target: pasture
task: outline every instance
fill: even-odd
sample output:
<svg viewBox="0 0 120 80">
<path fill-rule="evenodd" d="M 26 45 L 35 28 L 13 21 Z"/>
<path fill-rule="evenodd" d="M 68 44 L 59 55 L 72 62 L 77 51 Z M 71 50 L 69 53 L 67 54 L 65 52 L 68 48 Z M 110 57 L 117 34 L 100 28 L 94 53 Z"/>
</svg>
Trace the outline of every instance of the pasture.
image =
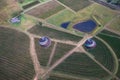
<svg viewBox="0 0 120 80">
<path fill-rule="evenodd" d="M 35 39 L 35 43 L 36 45 L 35 46 L 38 57 L 39 60 L 42 66 L 47 66 L 47 63 L 49 59 L 49 57 L 52 51 L 53 47 L 55 43 L 56 42 L 52 42 L 51 46 L 47 48 L 41 47 L 39 44 L 39 39 L 37 38 Z M 52 63 L 50 64 L 52 64 L 60 58 L 66 53 L 74 47 L 74 46 L 60 43 L 58 43 L 56 48 L 54 56 L 52 60 Z"/>
<path fill-rule="evenodd" d="M 78 11 L 90 5 L 92 3 L 88 1 L 90 0 L 57 0 L 59 1 L 65 5 L 69 7 L 75 11 Z"/>
<path fill-rule="evenodd" d="M 83 53 L 75 53 L 73 54 L 69 57 L 67 59 L 54 69 L 54 71 L 56 71 L 66 74 L 78 77 L 82 77 L 91 79 L 92 77 L 92 79 L 99 78 L 97 79 L 101 78 L 99 79 L 104 78 L 110 75 L 107 74 L 109 73 L 107 73 L 98 65 L 87 56 Z"/>
<path fill-rule="evenodd" d="M 107 30 L 104 30 L 102 31 L 98 34 L 102 34 L 110 36 L 119 37 L 120 37 L 120 35 L 114 33 Z"/>
<path fill-rule="evenodd" d="M 72 34 L 71 34 L 64 32 L 53 29 L 43 26 L 39 25 L 37 25 L 28 30 L 30 33 L 35 34 L 41 36 L 47 36 L 53 39 L 57 39 L 59 40 L 70 41 L 77 42 L 81 40 L 83 38 Z"/>
<path fill-rule="evenodd" d="M 57 27 L 61 27 L 61 24 L 65 22 L 72 21 L 72 20 L 75 16 L 76 15 L 72 12 L 66 9 L 62 11 L 46 19 L 48 20 L 45 20 L 49 23 L 50 23 L 56 26 Z"/>
<path fill-rule="evenodd" d="M 120 31 L 120 17 L 117 17 L 115 20 L 110 23 L 107 27 L 110 29 L 115 31 L 119 33 Z"/>
<path fill-rule="evenodd" d="M 96 42 L 97 46 L 93 49 L 88 50 L 88 52 L 89 52 L 94 56 L 95 56 L 96 61 L 97 60 L 109 70 L 112 72 L 114 72 L 114 71 L 116 68 L 115 56 L 114 58 L 113 54 L 105 44 L 101 41 L 95 38 L 93 38 Z"/>
<path fill-rule="evenodd" d="M 117 71 L 117 75 L 120 79 L 120 66 L 119 64 L 118 73 Z M 120 62 L 119 63 L 120 65 Z"/>
<path fill-rule="evenodd" d="M 34 69 L 33 65 L 29 52 L 29 40 L 28 36 L 23 33 L 15 31 L 15 30 L 10 29 L 2 27 L 0 27 L 0 80 L 32 80 L 32 77 L 33 79 L 35 72 L 34 74 Z"/>
<path fill-rule="evenodd" d="M 116 54 L 119 60 L 120 58 L 120 48 L 119 50 L 120 42 L 120 38 L 119 37 L 117 38 L 118 37 L 113 37 L 108 35 L 100 34 L 96 35 L 98 36 L 107 42 L 112 48 Z"/>
<path fill-rule="evenodd" d="M 54 47 L 54 42 L 52 42 L 50 47 L 46 48 L 40 46 L 39 41 L 39 39 L 37 38 L 35 38 L 35 47 L 38 58 L 39 61 L 42 66 L 47 66 L 47 65 L 49 58 L 50 55 L 52 51 L 53 45 Z"/>
<path fill-rule="evenodd" d="M 46 3 L 38 6 L 31 10 L 27 12 L 27 14 L 37 17 L 44 19 L 60 11 L 64 9 L 64 7 L 55 1 L 50 1 Z"/>
</svg>

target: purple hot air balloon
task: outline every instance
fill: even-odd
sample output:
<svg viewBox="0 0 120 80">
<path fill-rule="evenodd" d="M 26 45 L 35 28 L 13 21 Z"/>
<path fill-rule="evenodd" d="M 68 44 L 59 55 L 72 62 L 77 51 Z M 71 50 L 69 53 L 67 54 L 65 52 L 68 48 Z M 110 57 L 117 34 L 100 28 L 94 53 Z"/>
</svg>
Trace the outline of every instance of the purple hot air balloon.
<svg viewBox="0 0 120 80">
<path fill-rule="evenodd" d="M 51 45 L 51 41 L 49 37 L 43 36 L 45 37 L 41 37 L 39 40 L 39 44 L 43 47 L 49 47 Z"/>
<path fill-rule="evenodd" d="M 96 47 L 96 43 L 93 39 L 89 39 L 85 41 L 87 42 L 84 43 L 84 46 L 88 49 L 95 48 Z"/>
</svg>

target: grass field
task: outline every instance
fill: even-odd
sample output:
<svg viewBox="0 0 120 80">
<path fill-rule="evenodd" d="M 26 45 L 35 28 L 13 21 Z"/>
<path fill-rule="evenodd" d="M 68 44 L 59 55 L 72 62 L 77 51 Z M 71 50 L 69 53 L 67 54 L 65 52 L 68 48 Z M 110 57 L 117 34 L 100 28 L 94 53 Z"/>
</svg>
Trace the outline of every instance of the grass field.
<svg viewBox="0 0 120 80">
<path fill-rule="evenodd" d="M 88 1 L 90 0 L 57 0 L 69 7 L 75 11 L 78 11 L 90 5 L 92 3 Z"/>
<path fill-rule="evenodd" d="M 120 38 L 113 37 L 102 34 L 98 34 L 97 36 L 98 36 L 107 42 L 112 48 L 116 54 L 119 59 L 120 59 L 120 48 L 119 50 L 120 42 Z"/>
<path fill-rule="evenodd" d="M 28 30 L 30 33 L 42 36 L 49 36 L 51 38 L 60 40 L 71 41 L 77 42 L 83 38 L 76 36 L 75 35 L 64 32 L 53 29 L 43 26 L 39 25 L 37 25 L 35 26 L 29 30 Z"/>
<path fill-rule="evenodd" d="M 15 31 L 7 28 L 0 27 L 0 80 L 32 80 L 32 79 L 34 76 L 34 69 L 33 64 L 31 58 L 29 54 L 29 40 L 28 36 L 20 32 Z"/>
<path fill-rule="evenodd" d="M 41 65 L 43 66 L 47 66 L 47 65 L 49 58 L 50 54 L 52 51 L 53 45 L 54 47 L 54 42 L 52 42 L 50 47 L 48 48 L 44 48 L 39 45 L 39 39 L 37 37 L 35 40 L 35 47 L 38 57 L 39 60 Z"/>
<path fill-rule="evenodd" d="M 19 4 L 22 6 L 29 4 L 35 1 L 36 0 L 18 0 Z"/>
<path fill-rule="evenodd" d="M 89 18 L 92 16 L 96 16 L 98 20 L 99 20 L 102 25 L 104 25 L 116 16 L 119 14 L 115 12 L 110 9 L 96 3 L 95 3 L 86 8 L 78 12 L 78 16 L 82 19 Z"/>
<path fill-rule="evenodd" d="M 119 68 L 117 74 L 117 75 L 120 79 L 120 61 L 119 63 Z"/>
<path fill-rule="evenodd" d="M 27 14 L 37 17 L 45 19 L 46 18 L 64 9 L 64 7 L 55 1 L 50 1 L 46 3 L 38 6 L 39 7 L 36 7 L 33 9 L 27 12 Z"/>
<path fill-rule="evenodd" d="M 50 76 L 50 78 L 46 80 L 72 80 L 74 79 L 69 79 L 67 78 L 54 76 Z"/>
<path fill-rule="evenodd" d="M 34 26 L 36 23 L 36 21 L 29 16 L 27 15 L 22 15 L 21 18 L 21 22 L 19 23 L 14 24 L 10 23 L 9 26 L 10 24 L 12 28 L 13 27 L 18 29 L 25 30 L 32 26 Z"/>
<path fill-rule="evenodd" d="M 39 60 L 42 66 L 46 66 L 47 63 L 49 59 L 49 57 L 51 53 L 55 42 L 52 42 L 51 46 L 47 48 L 44 48 L 39 45 L 39 39 L 36 38 L 35 41 L 36 47 L 36 51 L 38 55 Z M 74 46 L 60 43 L 59 44 L 58 42 L 57 47 L 55 51 L 55 54 L 51 64 L 52 64 L 60 58 L 66 53 L 74 47 Z"/>
<path fill-rule="evenodd" d="M 1 8 L 0 11 L 0 24 L 4 25 L 8 24 L 8 21 L 13 13 L 16 12 L 20 11 L 20 6 L 19 8 L 18 3 L 13 0 L 1 0 L 0 3 Z M 13 3 L 14 3 L 14 4 L 13 5 Z"/>
<path fill-rule="evenodd" d="M 74 48 L 76 46 L 66 44 L 58 43 L 56 49 L 54 57 L 52 61 L 52 64 L 55 64 L 53 63 L 59 59 L 70 50 Z"/>
<path fill-rule="evenodd" d="M 57 67 L 53 70 L 56 71 L 67 74 L 74 76 L 81 77 L 81 76 L 87 78 L 91 79 L 92 77 L 92 79 L 97 78 L 99 79 L 100 77 L 100 79 L 105 77 L 109 75 L 100 67 L 93 61 L 83 53 L 75 53 L 73 54 L 69 57 Z"/>
<path fill-rule="evenodd" d="M 116 18 L 109 26 L 108 24 L 108 28 L 113 30 L 117 32 L 120 32 L 120 17 Z"/>
<path fill-rule="evenodd" d="M 96 61 L 97 60 L 102 64 L 109 70 L 113 72 L 114 71 L 116 67 L 115 68 L 116 65 L 114 61 L 115 61 L 115 57 L 113 57 L 113 55 L 106 45 L 102 42 L 99 40 L 95 38 L 93 38 L 96 42 L 97 46 L 93 49 L 92 50 L 88 50 L 88 52 L 89 52 L 94 56 L 95 56 Z"/>
<path fill-rule="evenodd" d="M 98 34 L 103 34 L 116 37 L 120 37 L 120 35 L 114 33 L 107 30 L 104 30 L 102 31 Z"/>
<path fill-rule="evenodd" d="M 52 24 L 58 27 L 60 27 L 61 24 L 65 22 L 71 21 L 75 16 L 76 15 L 72 12 L 66 9 L 57 14 L 52 16 L 52 17 L 49 18 L 48 17 L 47 22 Z"/>
</svg>

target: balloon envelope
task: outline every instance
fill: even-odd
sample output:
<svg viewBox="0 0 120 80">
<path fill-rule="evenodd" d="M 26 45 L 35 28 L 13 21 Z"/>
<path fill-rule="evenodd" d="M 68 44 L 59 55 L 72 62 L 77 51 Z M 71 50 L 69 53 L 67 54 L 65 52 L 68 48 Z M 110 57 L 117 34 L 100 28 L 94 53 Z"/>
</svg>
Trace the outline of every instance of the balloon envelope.
<svg viewBox="0 0 120 80">
<path fill-rule="evenodd" d="M 44 37 L 46 36 L 42 37 L 39 39 L 39 44 L 43 47 L 49 47 L 51 45 L 51 41 L 49 37 Z"/>
<path fill-rule="evenodd" d="M 96 47 L 96 43 L 93 39 L 89 39 L 87 40 L 86 40 L 85 44 L 84 44 L 86 48 L 90 49 L 91 48 L 95 48 Z"/>
</svg>

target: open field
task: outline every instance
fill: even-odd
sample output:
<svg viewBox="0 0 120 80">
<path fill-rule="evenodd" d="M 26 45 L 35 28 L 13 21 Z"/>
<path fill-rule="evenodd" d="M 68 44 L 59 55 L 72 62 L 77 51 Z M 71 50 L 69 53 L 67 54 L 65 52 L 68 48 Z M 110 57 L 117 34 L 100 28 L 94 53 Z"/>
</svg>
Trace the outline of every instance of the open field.
<svg viewBox="0 0 120 80">
<path fill-rule="evenodd" d="M 17 1 L 13 0 L 4 0 L 0 1 L 0 7 L 1 5 L 0 12 L 0 24 L 8 24 L 8 20 L 14 12 L 20 11 L 20 7 L 18 5 Z M 3 7 L 2 8 L 2 6 L 3 6 Z"/>
<path fill-rule="evenodd" d="M 90 52 L 95 58 L 97 60 L 104 66 L 109 70 L 112 72 L 114 72 L 114 71 L 116 67 L 114 66 L 116 66 L 115 59 L 115 58 L 112 53 L 104 43 L 99 40 L 95 38 L 93 38 L 96 42 L 97 46 L 93 49 L 92 50 L 88 50 L 88 52 Z"/>
<path fill-rule="evenodd" d="M 32 79 L 34 76 L 34 69 L 31 58 L 29 54 L 29 40 L 28 36 L 20 32 L 17 32 L 17 31 L 2 27 L 0 27 L 0 80 L 32 80 Z"/>
<path fill-rule="evenodd" d="M 118 15 L 119 14 L 115 12 L 110 9 L 96 3 L 93 4 L 86 8 L 78 12 L 78 14 L 79 18 L 84 19 L 92 17 L 90 16 L 95 16 L 99 22 L 103 25 L 104 25 L 110 21 L 112 19 Z"/>
<path fill-rule="evenodd" d="M 36 21 L 29 16 L 27 15 L 22 14 L 21 18 L 21 22 L 19 23 L 14 24 L 10 23 L 9 25 L 12 25 L 10 26 L 18 29 L 25 30 L 29 28 L 30 27 L 34 26 L 36 23 Z"/>
<path fill-rule="evenodd" d="M 120 43 L 120 38 L 108 36 L 103 34 L 99 34 L 96 36 L 98 36 L 107 42 L 112 48 L 116 54 L 119 59 L 120 59 L 120 47 L 119 49 Z"/>
<path fill-rule="evenodd" d="M 47 66 L 47 65 L 49 58 L 50 55 L 52 51 L 53 45 L 54 47 L 54 42 L 52 42 L 50 47 L 48 48 L 44 48 L 39 45 L 39 39 L 37 38 L 35 38 L 35 47 L 37 55 L 41 65 L 43 66 Z"/>
<path fill-rule="evenodd" d="M 27 14 L 37 17 L 45 19 L 46 18 L 64 9 L 64 7 L 55 1 L 50 1 L 46 3 L 38 6 L 39 7 L 36 7 L 33 9 L 27 12 Z"/>
<path fill-rule="evenodd" d="M 47 36 L 53 39 L 55 39 L 67 41 L 72 41 L 77 42 L 82 39 L 80 38 L 82 37 L 75 36 L 75 35 L 64 32 L 53 29 L 43 26 L 39 25 L 37 25 L 35 26 L 29 30 L 28 30 L 30 33 L 42 36 Z"/>
<path fill-rule="evenodd" d="M 57 0 L 69 7 L 75 11 L 78 11 L 90 5 L 92 3 L 88 1 L 90 0 Z"/>
<path fill-rule="evenodd" d="M 108 28 L 113 30 L 117 32 L 120 32 L 120 17 L 116 18 L 112 23 L 109 23 L 111 24 L 107 26 Z"/>
<path fill-rule="evenodd" d="M 39 1 L 36 1 L 32 2 L 21 7 L 24 9 L 26 9 L 36 5 L 40 3 Z"/>
<path fill-rule="evenodd" d="M 0 5 L 0 10 L 7 6 L 7 2 L 6 1 L 8 0 L 1 0 Z"/>
<path fill-rule="evenodd" d="M 89 5 L 89 7 L 87 7 L 79 11 L 75 14 L 72 12 L 68 10 L 66 10 L 66 9 L 46 19 L 48 20 L 45 20 L 49 23 L 50 23 L 58 27 L 60 27 L 62 23 L 67 22 L 71 21 L 69 22 L 71 22 L 68 27 L 67 29 L 70 29 L 68 30 L 73 31 L 73 29 L 71 30 L 72 25 L 74 25 L 74 23 L 81 21 L 87 20 L 90 19 L 95 19 L 95 21 L 99 24 L 97 25 L 101 25 L 103 27 L 99 27 L 97 30 L 99 29 L 100 30 L 102 29 L 105 24 L 106 24 L 111 20 L 119 14 L 115 12 L 110 9 L 96 3 L 92 3 L 94 4 Z M 77 33 L 80 34 L 82 33 Z"/>
<path fill-rule="evenodd" d="M 46 80 L 73 80 L 74 79 L 64 78 L 64 77 L 50 76 L 50 78 Z M 74 80 L 75 80 L 75 79 Z"/>
<path fill-rule="evenodd" d="M 100 79 L 108 76 L 108 72 L 107 74 L 101 67 L 98 66 L 100 65 L 98 65 L 87 56 L 83 53 L 75 53 L 73 54 L 69 57 L 67 59 L 54 69 L 54 71 L 57 71 L 62 73 L 67 74 L 74 76 L 87 78 L 91 79 L 90 78 L 94 79 L 95 78 L 99 78 L 97 79 L 101 78 Z"/>
<path fill-rule="evenodd" d="M 65 22 L 71 21 L 75 16 L 76 15 L 72 12 L 66 9 L 62 11 L 57 14 L 56 14 L 51 17 L 47 19 L 47 22 L 52 24 L 58 27 L 60 27 L 61 24 Z"/>
<path fill-rule="evenodd" d="M 19 4 L 23 6 L 31 3 L 35 1 L 36 0 L 18 0 Z"/>
<path fill-rule="evenodd" d="M 37 54 L 40 62 L 42 66 L 46 66 L 47 63 L 49 59 L 49 57 L 52 51 L 54 44 L 54 42 L 52 42 L 51 46 L 47 48 L 44 48 L 39 45 L 39 39 L 36 38 L 35 40 L 36 48 L 35 46 Z M 58 43 L 56 48 L 54 57 L 53 57 L 52 61 L 51 65 L 52 64 L 60 58 L 66 53 L 74 47 L 74 46 L 60 43 Z"/>
<path fill-rule="evenodd" d="M 120 79 L 120 61 L 119 63 L 119 68 L 117 74 L 117 75 Z"/>
<path fill-rule="evenodd" d="M 70 45 L 66 44 L 58 43 L 56 48 L 54 58 L 53 56 L 52 64 L 54 64 L 54 62 L 55 62 L 68 52 L 70 50 L 74 48 L 75 46 Z"/>
<path fill-rule="evenodd" d="M 102 31 L 98 34 L 103 34 L 116 37 L 120 37 L 120 35 L 114 33 L 107 30 L 104 30 Z"/>
</svg>

